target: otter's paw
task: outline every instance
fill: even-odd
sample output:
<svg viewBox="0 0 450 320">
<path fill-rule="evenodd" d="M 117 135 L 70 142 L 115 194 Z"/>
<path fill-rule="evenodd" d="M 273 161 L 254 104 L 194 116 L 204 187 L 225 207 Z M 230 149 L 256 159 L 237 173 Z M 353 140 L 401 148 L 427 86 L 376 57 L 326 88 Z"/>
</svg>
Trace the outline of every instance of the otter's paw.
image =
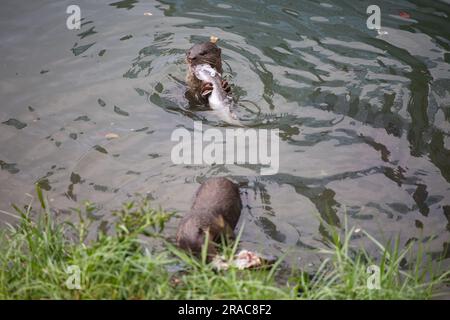
<svg viewBox="0 0 450 320">
<path fill-rule="evenodd" d="M 229 84 L 226 80 L 222 80 L 222 88 L 228 93 L 232 92 L 231 91 L 231 88 Z"/>
<path fill-rule="evenodd" d="M 212 83 L 206 83 L 208 82 L 204 83 L 203 82 L 201 89 L 201 96 L 206 98 L 207 97 L 210 95 L 213 89 L 213 87 Z"/>
</svg>

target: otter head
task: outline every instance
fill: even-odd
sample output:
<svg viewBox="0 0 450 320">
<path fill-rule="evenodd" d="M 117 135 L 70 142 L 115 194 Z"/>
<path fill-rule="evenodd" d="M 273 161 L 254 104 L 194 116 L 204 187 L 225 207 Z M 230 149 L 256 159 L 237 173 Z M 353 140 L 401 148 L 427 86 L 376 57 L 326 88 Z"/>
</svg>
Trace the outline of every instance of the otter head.
<svg viewBox="0 0 450 320">
<path fill-rule="evenodd" d="M 222 73 L 221 53 L 221 49 L 217 47 L 218 46 L 211 42 L 200 43 L 195 45 L 189 49 L 186 53 L 186 61 L 192 74 L 194 72 L 193 67 L 197 66 L 195 65 L 207 64 L 216 69 L 220 73 Z"/>
<path fill-rule="evenodd" d="M 198 256 L 201 255 L 202 247 L 205 243 L 206 237 L 208 233 L 208 246 L 207 250 L 209 258 L 213 257 L 217 252 L 209 228 L 205 230 L 205 229 L 199 226 L 198 222 L 193 219 L 188 219 L 185 223 L 181 224 L 178 230 L 177 235 L 177 245 L 181 248 L 185 250 L 189 251 Z"/>
</svg>

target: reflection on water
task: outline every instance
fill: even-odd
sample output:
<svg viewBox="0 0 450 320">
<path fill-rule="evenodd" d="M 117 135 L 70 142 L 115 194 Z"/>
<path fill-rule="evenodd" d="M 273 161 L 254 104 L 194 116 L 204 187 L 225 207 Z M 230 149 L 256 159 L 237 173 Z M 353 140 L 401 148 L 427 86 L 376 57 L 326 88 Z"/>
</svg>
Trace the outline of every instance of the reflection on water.
<svg viewBox="0 0 450 320">
<path fill-rule="evenodd" d="M 241 221 L 245 223 L 243 246 L 276 254 L 289 251 L 302 264 L 315 264 L 318 258 L 310 249 L 323 246 L 328 233 L 323 223 L 343 228 L 346 223 L 366 229 L 382 241 L 400 233 L 402 244 L 419 239 L 430 239 L 430 250 L 435 258 L 450 245 L 450 30 L 449 25 L 450 5 L 440 1 L 385 1 L 381 7 L 383 35 L 366 29 L 366 12 L 369 1 L 325 1 L 321 2 L 305 1 L 206 1 L 119 1 L 79 2 L 83 18 L 80 31 L 65 29 L 65 9 L 70 1 L 47 2 L 43 5 L 20 1 L 7 1 L 2 5 L 0 36 L 1 67 L 0 150 L 1 209 L 9 210 L 9 202 L 23 203 L 36 182 L 48 192 L 55 208 L 66 209 L 89 199 L 101 205 L 104 222 L 109 220 L 108 210 L 138 193 L 146 195 L 165 208 L 185 212 L 199 183 L 211 176 L 228 175 L 241 183 L 245 207 Z M 224 72 L 240 105 L 241 117 L 253 119 L 253 128 L 280 128 L 280 173 L 273 176 L 258 176 L 258 166 L 182 166 L 172 164 L 170 134 L 178 127 L 193 128 L 193 120 L 202 120 L 204 129 L 221 126 L 205 107 L 189 105 L 184 96 L 184 53 L 194 42 L 207 40 L 211 34 L 219 36 L 224 60 Z M 167 232 L 174 233 L 176 220 Z"/>
</svg>

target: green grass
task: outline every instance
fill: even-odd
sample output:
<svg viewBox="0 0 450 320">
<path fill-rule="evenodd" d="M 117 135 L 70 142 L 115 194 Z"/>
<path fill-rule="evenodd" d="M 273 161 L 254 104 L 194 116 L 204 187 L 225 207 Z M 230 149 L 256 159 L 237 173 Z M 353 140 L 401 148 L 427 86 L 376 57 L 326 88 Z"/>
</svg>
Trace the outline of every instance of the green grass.
<svg viewBox="0 0 450 320">
<path fill-rule="evenodd" d="M 0 299 L 426 299 L 435 297 L 443 287 L 448 286 L 450 273 L 440 271 L 439 266 L 427 260 L 428 255 L 421 249 L 412 251 L 412 245 L 400 250 L 398 242 L 384 247 L 371 236 L 366 234 L 379 248 L 381 253 L 376 261 L 363 248 L 351 248 L 350 239 L 355 230 L 346 228 L 343 232 L 330 228 L 331 237 L 326 250 L 321 250 L 325 260 L 312 276 L 297 270 L 284 270 L 280 260 L 270 268 L 259 270 L 238 270 L 233 268 L 218 273 L 206 260 L 206 253 L 197 259 L 178 249 L 165 239 L 164 227 L 174 214 L 152 208 L 146 200 L 127 203 L 115 213 L 114 232 L 101 233 L 94 239 L 88 238 L 95 207 L 88 202 L 82 210 L 76 210 L 79 218 L 77 223 L 56 221 L 41 190 L 37 188 L 37 194 L 41 209 L 33 210 L 30 205 L 21 210 L 15 206 L 17 223 L 2 229 L 0 236 Z M 374 264 L 380 267 L 380 290 L 370 290 L 367 286 L 367 267 Z M 81 277 L 81 290 L 67 288 L 66 282 L 70 274 L 66 273 L 67 268 L 74 265 L 79 268 Z M 221 248 L 228 258 L 238 249 L 236 245 Z M 153 250 L 144 245 L 150 241 L 159 243 Z M 402 264 L 407 256 L 409 262 L 407 268 Z"/>
</svg>

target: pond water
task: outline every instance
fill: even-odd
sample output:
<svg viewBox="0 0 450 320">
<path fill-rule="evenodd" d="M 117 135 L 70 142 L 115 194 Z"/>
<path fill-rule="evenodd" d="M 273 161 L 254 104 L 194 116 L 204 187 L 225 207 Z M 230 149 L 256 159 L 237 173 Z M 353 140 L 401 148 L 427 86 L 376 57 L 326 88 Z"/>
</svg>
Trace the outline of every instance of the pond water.
<svg viewBox="0 0 450 320">
<path fill-rule="evenodd" d="M 10 203 L 27 204 L 37 182 L 46 190 L 56 214 L 71 216 L 67 208 L 80 206 L 84 200 L 91 200 L 100 206 L 98 226 L 112 218 L 109 211 L 137 194 L 147 195 L 155 205 L 184 214 L 189 209 L 194 192 L 207 177 L 224 175 L 242 183 L 242 197 L 245 204 L 241 220 L 245 224 L 241 246 L 277 255 L 286 253 L 293 263 L 315 266 L 319 258 L 311 249 L 323 247 L 327 232 L 318 219 L 342 229 L 346 224 L 366 230 L 382 242 L 399 235 L 401 247 L 411 241 L 425 241 L 432 257 L 438 258 L 450 245 L 450 4 L 443 1 L 383 1 L 381 6 L 381 33 L 366 27 L 368 1 L 104 1 L 77 1 L 83 19 L 80 31 L 66 28 L 66 8 L 74 1 L 2 1 L 0 28 L 0 123 L 0 209 L 11 212 Z M 261 176 L 259 166 L 177 165 L 171 161 L 171 134 L 177 128 L 193 129 L 194 120 L 202 119 L 204 130 L 219 126 L 207 110 L 190 106 L 185 98 L 185 51 L 195 43 L 208 40 L 212 34 L 218 37 L 224 61 L 224 71 L 236 99 L 267 120 L 255 127 L 280 129 L 280 165 L 278 174 Z M 174 220 L 165 231 L 174 235 L 178 220 Z M 353 240 L 370 245 L 361 232 Z M 0 213 L 0 221 L 13 222 L 11 217 Z"/>
</svg>

